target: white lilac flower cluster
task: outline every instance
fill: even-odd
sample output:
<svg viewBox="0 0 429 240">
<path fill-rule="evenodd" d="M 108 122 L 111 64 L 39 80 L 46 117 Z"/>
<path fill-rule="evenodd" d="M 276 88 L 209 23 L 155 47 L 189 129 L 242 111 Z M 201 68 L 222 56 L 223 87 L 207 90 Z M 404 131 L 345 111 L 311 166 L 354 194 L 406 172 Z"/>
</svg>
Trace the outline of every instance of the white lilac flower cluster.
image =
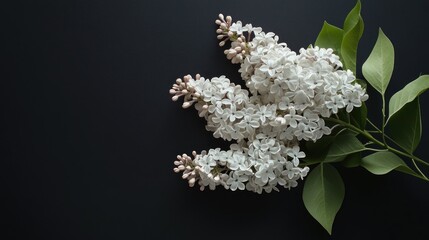
<svg viewBox="0 0 429 240">
<path fill-rule="evenodd" d="M 300 166 L 300 160 L 307 155 L 299 149 L 300 140 L 315 141 L 332 132 L 325 124 L 323 117 L 328 117 L 345 107 L 348 113 L 355 107 L 360 107 L 363 101 L 367 100 L 368 96 L 359 84 L 355 82 L 356 78 L 350 70 L 341 70 L 342 64 L 337 55 L 333 54 L 333 50 L 310 46 L 306 49 L 300 49 L 299 54 L 289 49 L 285 43 L 278 43 L 278 37 L 273 33 L 264 33 L 261 28 L 255 28 L 250 24 L 244 25 L 239 21 L 233 23 L 231 16 L 225 17 L 221 14 L 216 22 L 220 26 L 217 30 L 220 46 L 224 46 L 227 41 L 231 41 L 231 47 L 223 52 L 234 63 L 241 63 L 239 71 L 249 90 L 242 89 L 240 85 L 233 84 L 224 76 L 216 77 L 209 80 L 198 75 L 194 78 L 190 75 L 177 79 L 170 92 L 174 101 L 183 95 L 184 99 L 183 108 L 188 108 L 194 104 L 200 116 L 207 120 L 206 130 L 213 132 L 213 137 L 236 141 L 229 150 L 211 149 L 200 154 L 194 152 L 192 157 L 185 154 L 177 156 L 175 172 L 182 172 L 182 177 L 188 180 L 190 186 L 199 185 L 202 191 L 207 187 L 213 190 L 219 185 L 232 191 L 245 189 L 259 193 L 265 192 L 278 191 L 278 186 L 289 188 L 297 186 L 297 180 L 305 178 L 310 168 Z"/>
</svg>

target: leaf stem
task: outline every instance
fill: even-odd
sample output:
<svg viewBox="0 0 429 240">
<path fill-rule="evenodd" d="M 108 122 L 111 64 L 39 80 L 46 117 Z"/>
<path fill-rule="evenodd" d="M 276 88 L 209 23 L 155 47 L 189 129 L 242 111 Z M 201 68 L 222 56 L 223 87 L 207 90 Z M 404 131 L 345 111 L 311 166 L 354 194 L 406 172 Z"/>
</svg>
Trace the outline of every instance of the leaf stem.
<svg viewBox="0 0 429 240">
<path fill-rule="evenodd" d="M 370 151 L 379 152 L 388 151 L 388 149 L 382 149 L 370 148 L 366 148 L 364 149 Z"/>
<path fill-rule="evenodd" d="M 385 108 L 386 106 L 384 92 L 382 95 L 382 128 L 381 130 L 382 134 L 382 138 L 383 142 L 386 146 L 387 147 L 386 139 L 385 135 L 385 131 L 386 119 Z"/>
<path fill-rule="evenodd" d="M 429 163 L 428 163 L 412 154 L 407 153 L 396 149 L 389 146 L 387 143 L 380 141 L 372 136 L 368 131 L 359 129 L 359 128 L 353 125 L 335 118 L 326 118 L 325 120 L 335 123 L 336 123 L 353 131 L 360 134 L 369 140 L 376 144 L 385 148 L 390 151 L 399 155 L 407 157 L 416 161 L 424 165 L 429 167 Z"/>
<path fill-rule="evenodd" d="M 422 172 L 416 163 L 414 159 L 411 159 L 413 163 L 414 166 L 417 170 L 425 179 L 425 180 L 429 180 L 426 175 Z"/>
</svg>

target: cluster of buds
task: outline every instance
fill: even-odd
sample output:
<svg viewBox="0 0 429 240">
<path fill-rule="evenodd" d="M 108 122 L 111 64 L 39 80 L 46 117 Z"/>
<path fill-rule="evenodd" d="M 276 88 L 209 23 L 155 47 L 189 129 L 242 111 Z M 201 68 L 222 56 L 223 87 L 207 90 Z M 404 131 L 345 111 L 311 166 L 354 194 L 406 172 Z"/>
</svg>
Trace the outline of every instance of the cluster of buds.
<svg viewBox="0 0 429 240">
<path fill-rule="evenodd" d="M 226 55 L 227 59 L 231 60 L 233 64 L 237 64 L 242 62 L 248 52 L 248 43 L 250 39 L 252 31 L 255 31 L 251 24 L 243 26 L 241 21 L 238 21 L 232 24 L 232 17 L 227 15 L 226 19 L 223 14 L 219 14 L 219 18 L 215 22 L 219 27 L 216 31 L 218 40 L 222 40 L 219 44 L 221 47 L 225 45 L 226 41 L 231 41 L 231 47 L 223 52 Z M 247 39 L 244 35 L 247 31 Z"/>
<path fill-rule="evenodd" d="M 216 31 L 218 40 L 222 40 L 219 44 L 221 47 L 225 45 L 226 41 L 228 41 L 231 36 L 232 38 L 233 33 L 228 29 L 230 28 L 232 23 L 232 19 L 231 16 L 227 16 L 226 19 L 225 19 L 223 14 L 219 14 L 219 19 L 216 20 L 215 23 L 220 26 L 219 27 Z"/>
<path fill-rule="evenodd" d="M 172 170 L 177 173 L 183 171 L 182 176 L 182 178 L 187 180 L 190 187 L 194 187 L 196 180 L 198 176 L 197 172 L 199 167 L 194 165 L 194 164 L 191 157 L 186 154 L 181 154 L 183 155 L 177 155 L 177 160 L 173 162 L 176 167 Z M 198 154 L 194 151 L 192 153 L 194 157 Z"/>
<path fill-rule="evenodd" d="M 184 101 L 182 105 L 183 108 L 187 108 L 193 105 L 193 103 L 197 102 L 200 96 L 200 94 L 196 92 L 194 88 L 188 84 L 190 80 L 194 80 L 193 79 L 191 75 L 187 75 L 183 77 L 183 81 L 181 78 L 177 78 L 175 83 L 170 90 L 170 94 L 174 95 L 172 98 L 173 101 L 177 101 L 180 97 L 184 96 Z M 194 79 L 199 80 L 201 77 L 198 73 Z"/>
<path fill-rule="evenodd" d="M 215 171 L 207 170 L 201 165 L 200 161 L 202 161 L 203 156 L 208 154 L 205 150 L 201 154 L 197 154 L 194 150 L 192 153 L 192 157 L 187 155 L 188 154 L 177 155 L 177 159 L 174 163 L 176 167 L 172 170 L 177 173 L 182 172 L 182 178 L 188 181 L 189 187 L 194 187 L 196 182 L 200 186 L 199 190 L 203 191 L 207 187 L 213 190 L 219 185 L 223 185 L 227 190 L 229 187 L 226 183 L 229 178 L 228 174 L 222 173 L 226 170 L 220 168 Z"/>
</svg>

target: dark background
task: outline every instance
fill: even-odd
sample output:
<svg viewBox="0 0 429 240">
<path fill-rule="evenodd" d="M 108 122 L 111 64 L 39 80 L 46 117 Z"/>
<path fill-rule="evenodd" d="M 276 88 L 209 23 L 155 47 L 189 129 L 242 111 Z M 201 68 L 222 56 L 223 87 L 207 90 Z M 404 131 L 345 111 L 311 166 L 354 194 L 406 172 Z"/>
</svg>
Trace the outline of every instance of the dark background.
<svg viewBox="0 0 429 240">
<path fill-rule="evenodd" d="M 295 51 L 314 42 L 324 20 L 340 26 L 355 0 L 293 1 L 184 0 L 180 1 L 88 1 L 16 1 L 1 8 L 2 40 L 7 40 L 1 47 L 2 68 L 1 89 L 2 105 L 0 186 L 3 202 L 0 214 L 3 221 L 1 234 L 7 239 L 328 239 L 328 233 L 306 212 L 301 199 L 302 185 L 291 191 L 260 195 L 249 192 L 209 191 L 188 188 L 187 183 L 172 171 L 175 155 L 227 145 L 204 130 L 204 123 L 193 109 L 182 110 L 179 103 L 172 103 L 168 91 L 176 78 L 188 73 L 199 73 L 209 78 L 224 74 L 239 83 L 238 66 L 229 64 L 217 44 L 214 21 L 220 12 L 276 33 Z M 398 173 L 375 177 L 362 169 L 339 168 L 346 185 L 345 201 L 335 221 L 332 239 L 429 239 L 429 185 L 421 180 Z M 360 46 L 358 60 L 358 69 L 370 53 L 380 26 L 395 45 L 396 57 L 394 75 L 387 93 L 388 97 L 421 74 L 429 74 L 428 1 L 363 1 L 362 13 L 366 27 Z M 428 143 L 429 97 L 427 93 L 422 98 L 423 138 L 416 155 L 429 161 Z M 371 90 L 369 103 L 372 119 L 380 119 L 380 98 Z"/>
</svg>

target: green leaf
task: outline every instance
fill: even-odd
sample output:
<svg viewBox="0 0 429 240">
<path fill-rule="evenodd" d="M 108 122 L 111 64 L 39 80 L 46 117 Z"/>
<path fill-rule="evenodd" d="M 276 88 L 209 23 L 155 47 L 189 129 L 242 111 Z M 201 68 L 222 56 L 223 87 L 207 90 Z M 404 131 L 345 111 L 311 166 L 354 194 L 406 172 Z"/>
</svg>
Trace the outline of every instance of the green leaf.
<svg viewBox="0 0 429 240">
<path fill-rule="evenodd" d="M 335 52 L 336 54 L 340 55 L 341 48 L 341 44 L 343 37 L 343 30 L 335 26 L 330 24 L 325 21 L 321 30 L 316 40 L 315 45 L 316 46 L 318 46 L 322 48 L 332 48 Z"/>
<path fill-rule="evenodd" d="M 357 152 L 359 153 L 354 153 L 347 156 L 341 163 L 344 167 L 351 168 L 360 166 L 362 158 L 361 156 L 361 152 Z"/>
<path fill-rule="evenodd" d="M 352 71 L 352 72 L 356 74 L 356 68 L 357 48 L 364 29 L 364 23 L 362 18 L 360 14 L 361 6 L 360 0 L 358 1 L 354 8 L 350 12 L 346 18 L 343 29 L 344 31 L 343 39 L 341 43 L 341 54 L 343 61 L 344 65 L 344 69 L 348 69 Z"/>
<path fill-rule="evenodd" d="M 334 140 L 336 136 L 323 136 L 323 137 L 315 142 L 310 141 L 306 141 L 306 146 L 305 144 L 306 150 L 305 148 L 306 156 L 303 160 L 307 163 L 310 164 L 323 162 L 326 156 L 330 146 Z"/>
<path fill-rule="evenodd" d="M 384 95 L 391 78 L 394 66 L 394 48 L 392 43 L 386 36 L 380 28 L 378 38 L 374 47 L 370 55 L 363 65 L 362 68 L 362 72 L 367 81 L 379 92 Z"/>
<path fill-rule="evenodd" d="M 346 133 L 348 134 L 341 134 L 336 136 L 333 142 L 330 147 L 325 159 L 324 162 L 335 162 L 342 161 L 348 155 L 353 153 L 360 152 L 365 150 L 365 146 L 356 138 L 354 134 Z"/>
<path fill-rule="evenodd" d="M 365 130 L 367 119 L 367 108 L 365 102 L 362 102 L 362 106 L 358 108 L 354 108 L 350 115 L 351 124 L 352 124 L 362 130 Z"/>
<path fill-rule="evenodd" d="M 303 191 L 303 201 L 306 208 L 313 217 L 331 234 L 332 230 L 332 226 L 336 215 L 340 208 L 344 199 L 345 191 L 343 180 L 337 170 L 329 164 L 324 164 L 322 163 L 310 172 L 306 179 Z"/>
<path fill-rule="evenodd" d="M 428 89 L 429 87 L 429 75 L 423 75 L 406 85 L 403 89 L 394 94 L 391 98 L 389 102 L 389 118 L 395 114 L 398 111 L 406 104 L 412 101 L 422 93 Z"/>
<path fill-rule="evenodd" d="M 412 102 L 408 103 L 398 111 L 390 118 L 386 126 L 389 135 L 394 141 L 397 144 L 404 149 L 409 153 L 414 152 L 420 141 L 422 133 L 422 126 L 420 108 L 419 99 L 417 96 Z"/>
<path fill-rule="evenodd" d="M 355 26 L 359 21 L 361 9 L 361 4 L 360 0 L 358 0 L 356 4 L 353 9 L 349 12 L 344 22 L 343 28 L 345 32 L 347 32 L 354 28 Z M 362 35 L 363 32 L 359 34 Z"/>
<path fill-rule="evenodd" d="M 377 152 L 362 158 L 361 165 L 370 172 L 376 175 L 383 175 L 388 173 L 393 170 L 397 170 L 411 175 L 418 176 L 415 172 L 406 165 L 404 161 L 395 154 L 391 152 Z"/>
</svg>

